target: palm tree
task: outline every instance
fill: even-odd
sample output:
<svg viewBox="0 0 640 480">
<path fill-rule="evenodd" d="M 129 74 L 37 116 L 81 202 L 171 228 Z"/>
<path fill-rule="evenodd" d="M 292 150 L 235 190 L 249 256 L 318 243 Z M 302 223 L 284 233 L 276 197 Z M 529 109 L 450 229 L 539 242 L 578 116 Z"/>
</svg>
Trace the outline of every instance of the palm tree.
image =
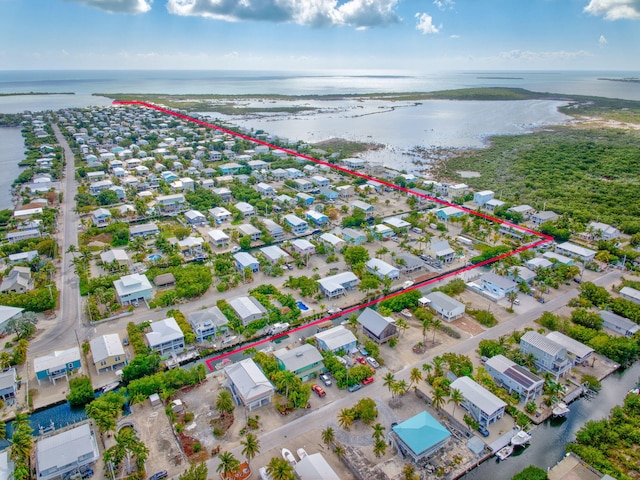
<svg viewBox="0 0 640 480">
<path fill-rule="evenodd" d="M 232 396 L 228 390 L 224 390 L 220 392 L 216 401 L 216 409 L 222 412 L 230 413 L 233 412 L 234 408 Z"/>
<path fill-rule="evenodd" d="M 285 396 L 289 399 L 289 392 L 290 388 L 295 387 L 297 381 L 297 377 L 293 372 L 286 370 L 283 371 L 281 371 L 279 377 L 276 382 L 277 386 L 282 390 L 284 387 L 285 391 Z"/>
<path fill-rule="evenodd" d="M 464 401 L 464 397 L 459 389 L 450 389 L 450 397 L 448 401 L 448 403 L 454 403 L 453 417 L 454 416 L 455 418 L 455 410 L 458 405 L 463 401 Z"/>
<path fill-rule="evenodd" d="M 260 443 L 256 436 L 252 433 L 248 433 L 246 436 L 246 439 L 241 441 L 241 445 L 243 446 L 242 453 L 247 459 L 249 465 L 251 461 L 260 451 Z"/>
<path fill-rule="evenodd" d="M 341 445 L 336 445 L 334 448 L 334 452 L 338 457 L 342 457 L 345 453 L 345 450 L 343 446 Z"/>
<path fill-rule="evenodd" d="M 397 382 L 396 381 L 396 385 L 400 394 L 402 394 L 406 393 L 409 387 L 409 386 L 406 381 L 406 380 L 403 379 Z"/>
<path fill-rule="evenodd" d="M 385 427 L 380 424 L 381 423 L 377 423 L 371 428 L 373 428 L 373 432 L 372 437 L 377 440 L 382 438 L 384 434 Z"/>
<path fill-rule="evenodd" d="M 402 471 L 404 476 L 404 480 L 417 480 L 417 478 L 414 467 L 413 465 L 409 463 L 410 464 L 405 464 L 405 465 Z"/>
<path fill-rule="evenodd" d="M 431 374 L 432 369 L 433 371 L 433 365 L 431 364 L 425 363 L 423 364 L 422 365 L 422 369 L 426 374 L 428 378 Z"/>
<path fill-rule="evenodd" d="M 400 318 L 396 320 L 396 326 L 401 332 L 401 336 L 409 327 L 408 323 L 402 318 Z"/>
<path fill-rule="evenodd" d="M 423 339 L 423 343 L 426 343 L 426 338 L 427 332 L 431 325 L 431 318 L 425 318 L 422 322 L 422 329 Z"/>
<path fill-rule="evenodd" d="M 352 409 L 347 408 L 343 408 L 340 412 L 338 416 L 338 423 L 340 427 L 346 430 L 349 430 L 353 423 L 355 419 L 354 413 Z"/>
<path fill-rule="evenodd" d="M 235 472 L 239 468 L 240 464 L 239 460 L 235 458 L 233 454 L 229 452 L 225 451 L 218 455 L 220 463 L 216 469 L 216 472 L 220 473 L 224 477 Z"/>
<path fill-rule="evenodd" d="M 435 343 L 435 337 L 437 330 L 439 330 L 441 328 L 442 324 L 441 320 L 437 318 L 434 318 L 431 325 L 433 330 L 433 334 L 432 343 Z"/>
<path fill-rule="evenodd" d="M 0 439 L 5 439 L 6 437 L 6 424 L 4 421 L 0 421 Z"/>
<path fill-rule="evenodd" d="M 410 386 L 415 385 L 416 389 L 417 388 L 417 384 L 422 380 L 422 373 L 419 368 L 415 367 L 411 369 L 410 375 L 410 379 L 411 383 Z"/>
<path fill-rule="evenodd" d="M 385 455 L 386 451 L 387 444 L 384 440 L 380 439 L 379 439 L 374 442 L 373 452 L 376 457 L 379 458 Z"/>
<path fill-rule="evenodd" d="M 322 431 L 321 436 L 323 442 L 327 445 L 333 444 L 335 440 L 335 433 L 332 427 L 328 427 Z"/>
<path fill-rule="evenodd" d="M 395 381 L 394 373 L 388 372 L 383 379 L 384 380 L 383 385 L 387 387 L 392 394 L 392 387 Z"/>
<path fill-rule="evenodd" d="M 292 466 L 288 462 L 281 458 L 277 457 L 273 457 L 269 462 L 267 466 L 267 472 L 273 480 L 293 480 L 295 477 L 295 473 Z"/>
<path fill-rule="evenodd" d="M 438 388 L 436 388 L 433 393 L 432 403 L 433 407 L 437 410 L 441 409 L 445 401 L 445 393 L 442 389 Z"/>
<path fill-rule="evenodd" d="M 517 292 L 515 291 L 509 291 L 506 296 L 508 300 L 510 303 L 510 309 L 513 309 L 513 305 L 516 300 L 517 300 L 518 296 Z"/>
<path fill-rule="evenodd" d="M 435 356 L 432 361 L 434 369 L 434 374 L 437 378 L 438 377 L 443 375 L 442 366 L 444 363 L 444 359 L 439 356 Z"/>
</svg>

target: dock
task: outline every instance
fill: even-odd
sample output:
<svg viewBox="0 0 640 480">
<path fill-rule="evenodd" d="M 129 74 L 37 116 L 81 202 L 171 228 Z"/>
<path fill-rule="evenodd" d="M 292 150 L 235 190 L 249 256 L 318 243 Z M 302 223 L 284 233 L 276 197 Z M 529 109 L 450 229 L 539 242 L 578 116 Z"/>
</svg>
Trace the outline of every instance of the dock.
<svg viewBox="0 0 640 480">
<path fill-rule="evenodd" d="M 512 438 L 519 430 L 518 428 L 514 428 L 509 431 L 501 436 L 487 447 L 492 451 L 493 455 L 504 447 L 510 444 Z"/>
<path fill-rule="evenodd" d="M 165 361 L 165 364 L 168 369 L 171 369 L 199 358 L 200 356 L 197 351 L 192 351 L 179 355 L 173 356 Z"/>
</svg>

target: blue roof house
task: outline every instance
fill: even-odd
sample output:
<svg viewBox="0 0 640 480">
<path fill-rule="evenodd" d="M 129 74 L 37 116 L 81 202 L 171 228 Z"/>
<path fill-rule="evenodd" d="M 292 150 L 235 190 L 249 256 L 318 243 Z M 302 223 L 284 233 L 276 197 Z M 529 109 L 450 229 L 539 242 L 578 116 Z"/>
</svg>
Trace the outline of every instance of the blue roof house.
<svg viewBox="0 0 640 480">
<path fill-rule="evenodd" d="M 360 245 L 366 242 L 367 238 L 365 234 L 357 230 L 349 228 L 343 228 L 342 233 L 343 239 L 348 243 L 356 245 Z"/>
<path fill-rule="evenodd" d="M 418 462 L 423 459 L 431 456 L 447 444 L 451 437 L 451 433 L 433 417 L 425 411 L 424 411 L 392 427 L 390 434 L 392 440 L 397 444 L 399 451 L 404 457 L 409 456 L 414 462 Z"/>
<path fill-rule="evenodd" d="M 328 217 L 325 215 L 319 212 L 312 210 L 308 210 L 306 213 L 306 218 L 311 221 L 315 224 L 319 226 L 325 225 L 328 221 Z"/>
<path fill-rule="evenodd" d="M 233 255 L 235 260 L 237 269 L 241 272 L 248 268 L 254 273 L 258 272 L 260 267 L 259 262 L 257 259 L 248 253 L 244 252 L 239 252 Z"/>
</svg>

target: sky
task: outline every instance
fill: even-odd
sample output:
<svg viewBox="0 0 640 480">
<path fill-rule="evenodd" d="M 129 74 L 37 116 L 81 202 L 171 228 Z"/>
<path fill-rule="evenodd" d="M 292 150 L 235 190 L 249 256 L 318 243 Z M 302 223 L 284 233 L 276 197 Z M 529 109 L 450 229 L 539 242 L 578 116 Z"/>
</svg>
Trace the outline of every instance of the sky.
<svg viewBox="0 0 640 480">
<path fill-rule="evenodd" d="M 160 69 L 165 70 L 315 70 L 338 69 L 381 71 L 514 70 L 638 70 L 640 62 L 640 0 L 0 0 L 0 70 Z"/>
</svg>

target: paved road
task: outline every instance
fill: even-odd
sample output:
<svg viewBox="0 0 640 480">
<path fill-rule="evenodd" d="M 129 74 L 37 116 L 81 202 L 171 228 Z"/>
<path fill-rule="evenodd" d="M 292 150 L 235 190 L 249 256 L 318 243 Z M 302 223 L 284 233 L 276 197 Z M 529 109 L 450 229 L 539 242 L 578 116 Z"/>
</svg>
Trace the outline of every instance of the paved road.
<svg viewBox="0 0 640 480">
<path fill-rule="evenodd" d="M 261 435 L 259 439 L 265 451 L 276 445 L 284 444 L 289 439 L 291 444 L 295 438 L 314 430 L 319 433 L 328 426 L 332 426 L 338 431 L 336 419 L 338 412 L 343 408 L 349 408 L 359 399 L 365 397 L 386 401 L 390 396 L 388 389 L 384 386 L 382 381 L 377 381 L 354 393 L 345 395 L 292 421 Z M 428 363 L 436 356 L 446 352 L 450 352 L 469 355 L 477 349 L 480 341 L 484 339 L 495 339 L 503 335 L 510 335 L 514 330 L 518 330 L 541 316 L 543 312 L 556 310 L 564 306 L 573 298 L 577 297 L 579 293 L 578 289 L 573 288 L 557 297 L 538 305 L 526 312 L 497 325 L 476 336 L 469 338 L 451 346 L 442 349 L 409 365 L 394 373 L 396 380 L 404 379 L 409 382 L 410 371 L 414 367 L 419 367 L 424 363 Z M 621 271 L 612 271 L 593 281 L 597 285 L 604 286 L 620 280 Z M 219 463 L 217 457 L 208 460 L 209 471 L 215 471 Z M 241 445 L 230 450 L 238 459 L 243 458 Z M 394 414 L 394 411 L 385 410 L 380 420 L 385 423 L 390 415 Z M 377 378 L 381 379 L 386 372 L 384 366 Z"/>
<path fill-rule="evenodd" d="M 51 124 L 57 140 L 62 147 L 66 161 L 63 198 L 58 217 L 58 235 L 59 249 L 62 259 L 58 269 L 56 281 L 60 296 L 60 307 L 57 314 L 55 327 L 47 329 L 46 333 L 35 338 L 30 345 L 30 351 L 35 352 L 48 352 L 58 349 L 72 347 L 76 342 L 76 333 L 83 339 L 88 327 L 83 325 L 78 284 L 78 278 L 75 274 L 71 262 L 74 255 L 66 253 L 70 245 L 77 246 L 78 218 L 74 211 L 74 199 L 77 192 L 77 185 L 75 179 L 74 156 L 66 140 L 63 136 L 57 124 Z"/>
</svg>

